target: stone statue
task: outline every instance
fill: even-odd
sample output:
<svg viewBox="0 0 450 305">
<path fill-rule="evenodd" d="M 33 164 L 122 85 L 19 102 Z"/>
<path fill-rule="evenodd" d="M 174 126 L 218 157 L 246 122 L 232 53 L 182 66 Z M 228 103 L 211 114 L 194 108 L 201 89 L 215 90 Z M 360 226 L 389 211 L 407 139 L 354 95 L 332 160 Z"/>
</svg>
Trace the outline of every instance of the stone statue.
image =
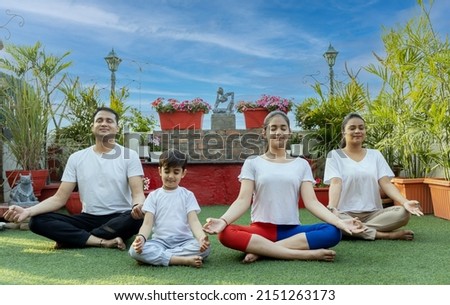
<svg viewBox="0 0 450 305">
<path fill-rule="evenodd" d="M 11 200 L 10 204 L 13 205 L 26 206 L 30 206 L 34 205 L 38 203 L 38 199 L 34 194 L 33 190 L 31 174 L 25 175 L 20 174 L 18 183 L 12 189 L 10 194 Z"/>
<path fill-rule="evenodd" d="M 223 87 L 219 87 L 217 91 L 217 96 L 215 104 L 213 111 L 213 113 L 225 113 L 229 114 L 233 113 L 234 99 L 234 92 L 232 92 L 224 93 Z M 229 97 L 231 97 L 231 99 L 229 102 L 228 106 L 225 108 L 219 108 L 219 104 L 227 102 Z"/>
</svg>

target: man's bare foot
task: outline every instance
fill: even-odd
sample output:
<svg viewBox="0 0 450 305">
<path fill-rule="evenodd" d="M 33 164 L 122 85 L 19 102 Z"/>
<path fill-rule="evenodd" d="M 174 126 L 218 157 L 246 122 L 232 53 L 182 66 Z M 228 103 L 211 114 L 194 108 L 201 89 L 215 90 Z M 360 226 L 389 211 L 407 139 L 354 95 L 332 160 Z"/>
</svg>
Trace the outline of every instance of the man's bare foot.
<svg viewBox="0 0 450 305">
<path fill-rule="evenodd" d="M 116 238 L 109 240 L 101 240 L 100 243 L 100 247 L 111 248 L 117 248 L 120 250 L 125 250 L 126 248 L 126 246 L 122 239 L 123 238 L 117 237 Z"/>
<path fill-rule="evenodd" d="M 54 249 L 57 250 L 65 249 L 70 248 L 69 246 L 58 242 L 56 242 L 54 246 Z"/>
<path fill-rule="evenodd" d="M 400 231 L 386 232 L 379 232 L 377 231 L 376 235 L 376 239 L 380 239 L 397 240 L 403 240 L 412 241 L 414 238 L 414 232 L 410 230 L 398 230 Z"/>
<path fill-rule="evenodd" d="M 261 257 L 257 255 L 252 253 L 247 253 L 242 261 L 242 263 L 252 263 L 256 261 Z"/>
<path fill-rule="evenodd" d="M 169 265 L 181 265 L 190 266 L 198 268 L 202 267 L 203 263 L 203 258 L 200 256 L 185 256 L 187 257 L 181 256 L 172 256 L 170 260 Z"/>
</svg>

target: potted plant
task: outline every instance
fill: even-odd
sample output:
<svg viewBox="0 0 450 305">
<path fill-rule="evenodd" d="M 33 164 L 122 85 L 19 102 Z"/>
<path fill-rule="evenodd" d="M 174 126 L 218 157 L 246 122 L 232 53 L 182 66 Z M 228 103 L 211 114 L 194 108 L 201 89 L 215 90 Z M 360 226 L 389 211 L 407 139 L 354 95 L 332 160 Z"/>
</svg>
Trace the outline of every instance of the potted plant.
<svg viewBox="0 0 450 305">
<path fill-rule="evenodd" d="M 448 96 L 449 42 L 445 40 L 441 42 L 439 37 L 435 32 L 430 22 L 428 9 L 421 3 L 422 14 L 414 18 L 403 27 L 386 31 L 382 38 L 385 45 L 386 56 L 382 58 L 375 55 L 379 65 L 370 65 L 367 70 L 381 79 L 382 83 L 380 92 L 369 108 L 369 113 L 367 117 L 371 119 L 375 128 L 380 123 L 388 127 L 385 138 L 379 141 L 377 145 L 381 149 L 388 149 L 392 151 L 402 168 L 401 176 L 393 179 L 394 184 L 398 187 L 405 197 L 418 200 L 421 204 L 424 213 L 428 214 L 433 213 L 432 199 L 429 188 L 425 183 L 426 177 L 430 175 L 437 159 L 436 154 L 441 154 L 445 164 L 448 160 L 448 141 L 445 148 L 445 137 L 448 137 L 448 120 L 445 124 L 445 117 L 449 115 Z M 444 146 L 438 143 L 444 139 Z M 433 135 L 430 131 L 434 128 Z"/>
<path fill-rule="evenodd" d="M 20 161 L 19 165 L 24 169 L 38 167 L 39 171 L 33 173 L 33 186 L 37 194 L 40 187 L 45 185 L 48 175 L 46 149 L 47 123 L 51 120 L 55 129 L 58 129 L 62 121 L 61 113 L 64 113 L 64 103 L 55 103 L 52 97 L 58 92 L 67 75 L 64 71 L 71 65 L 71 61 L 66 61 L 66 57 L 71 53 L 67 52 L 60 56 L 46 53 L 41 43 L 38 42 L 30 46 L 18 46 L 10 44 L 5 45 L 5 50 L 9 55 L 0 59 L 0 68 L 11 76 L 32 85 L 35 94 L 31 93 L 31 89 L 24 89 L 32 95 L 37 104 L 36 95 L 42 105 L 28 108 L 31 111 L 22 113 L 22 118 L 26 115 L 40 118 L 39 124 L 35 121 L 27 119 L 27 123 L 16 121 L 16 125 L 21 124 L 22 128 L 28 124 L 35 124 L 29 129 L 39 129 L 39 133 L 29 132 L 31 138 L 43 140 L 41 148 L 37 148 L 36 143 L 32 142 L 27 143 L 29 150 L 35 150 L 35 156 L 29 159 L 35 159 L 35 164 L 39 158 L 39 165 L 24 165 L 24 161 Z M 11 139 L 18 144 L 17 136 L 14 140 L 12 138 L 12 126 L 3 126 L 8 133 L 6 142 L 9 146 Z M 20 154 L 27 159 L 27 152 L 21 152 L 17 151 L 12 151 L 12 156 Z M 41 177 L 38 181 L 38 173 Z M 9 175 L 11 179 L 15 176 Z M 24 139 L 20 140 L 25 143 Z M 25 133 L 25 129 L 21 132 Z"/>
<path fill-rule="evenodd" d="M 160 120 L 160 126 L 162 130 L 187 129 L 202 129 L 203 116 L 211 111 L 211 107 L 207 102 L 200 98 L 196 98 L 192 100 L 188 100 L 180 101 L 172 98 L 165 101 L 166 100 L 160 97 L 152 102 L 152 106 L 158 113 Z"/>
<path fill-rule="evenodd" d="M 244 114 L 245 123 L 247 128 L 262 128 L 264 119 L 269 112 L 277 110 L 287 113 L 292 109 L 293 105 L 292 100 L 284 98 L 278 96 L 262 95 L 259 99 L 253 102 L 245 101 L 241 101 L 237 103 L 236 108 L 237 112 Z"/>
<path fill-rule="evenodd" d="M 302 143 L 303 137 L 302 133 L 298 132 L 292 132 L 292 133 L 288 141 L 287 148 L 289 149 L 290 155 L 295 157 L 299 156 L 303 156 L 303 145 Z"/>
<path fill-rule="evenodd" d="M 436 164 L 436 168 L 440 170 L 439 177 L 429 177 L 425 178 L 424 183 L 428 185 L 430 192 L 434 215 L 438 217 L 450 220 L 450 127 L 450 105 L 448 101 L 448 90 L 446 95 L 440 91 L 440 95 L 437 91 L 434 97 L 433 102 L 429 109 L 428 117 L 423 118 L 421 125 L 424 131 L 428 133 L 430 137 L 434 140 L 434 149 L 432 153 L 432 158 Z"/>
<path fill-rule="evenodd" d="M 320 202 L 325 206 L 329 205 L 328 204 L 329 196 L 328 191 L 329 193 L 329 186 L 323 183 L 322 179 L 316 176 L 315 181 L 314 190 L 317 198 L 319 202 Z M 304 203 L 300 195 L 299 203 L 298 204 L 299 208 L 305 208 L 305 207 Z"/>
<path fill-rule="evenodd" d="M 44 160 L 46 144 L 46 134 L 49 118 L 49 110 L 42 95 L 38 90 L 34 88 L 24 81 L 10 76 L 3 75 L 0 94 L 1 98 L 0 116 L 1 124 L 4 128 L 1 134 L 2 140 L 17 163 L 18 171 L 5 171 L 10 185 L 12 189 L 20 173 L 31 173 L 34 192 L 37 197 L 40 193 L 41 189 L 45 186 L 48 175 Z"/>
<path fill-rule="evenodd" d="M 127 125 L 128 129 L 124 131 L 124 145 L 137 151 L 141 159 L 145 159 L 149 158 L 149 153 L 151 152 L 151 148 L 153 136 L 152 132 L 157 123 L 153 116 L 146 116 L 142 114 L 142 112 L 135 108 L 129 108 L 131 116 L 125 116 L 123 120 L 125 125 Z"/>
</svg>

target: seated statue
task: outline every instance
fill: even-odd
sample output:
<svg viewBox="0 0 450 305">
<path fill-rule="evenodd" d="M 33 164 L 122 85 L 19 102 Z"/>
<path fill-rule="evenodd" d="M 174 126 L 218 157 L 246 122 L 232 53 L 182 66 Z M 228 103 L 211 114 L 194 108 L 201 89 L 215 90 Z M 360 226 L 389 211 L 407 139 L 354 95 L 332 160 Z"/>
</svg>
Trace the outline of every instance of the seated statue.
<svg viewBox="0 0 450 305">
<path fill-rule="evenodd" d="M 233 112 L 234 100 L 234 92 L 232 92 L 224 93 L 223 87 L 219 87 L 217 91 L 217 96 L 215 104 L 213 111 L 213 113 L 225 113 L 230 114 Z M 231 99 L 227 107 L 225 108 L 219 108 L 219 104 L 227 102 L 229 97 L 231 97 Z"/>
<path fill-rule="evenodd" d="M 10 194 L 11 200 L 10 204 L 12 205 L 27 206 L 31 206 L 37 204 L 39 199 L 34 195 L 32 183 L 31 174 L 25 175 L 20 174 L 18 183 L 12 189 Z"/>
</svg>

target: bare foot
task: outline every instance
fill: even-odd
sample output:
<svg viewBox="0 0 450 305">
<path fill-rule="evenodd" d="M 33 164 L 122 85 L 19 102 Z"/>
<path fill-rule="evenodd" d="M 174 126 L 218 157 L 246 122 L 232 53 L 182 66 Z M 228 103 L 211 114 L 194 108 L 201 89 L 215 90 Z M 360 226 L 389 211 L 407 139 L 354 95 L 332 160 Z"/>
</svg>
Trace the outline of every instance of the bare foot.
<svg viewBox="0 0 450 305">
<path fill-rule="evenodd" d="M 203 260 L 201 256 L 185 256 L 187 257 L 179 256 L 172 256 L 170 260 L 169 265 L 181 265 L 190 266 L 198 268 L 202 267 L 203 263 Z"/>
<path fill-rule="evenodd" d="M 110 248 L 117 248 L 120 250 L 125 250 L 126 248 L 126 246 L 122 239 L 123 238 L 117 237 L 116 238 L 109 240 L 101 240 L 100 245 L 101 247 Z"/>
<path fill-rule="evenodd" d="M 334 261 L 336 256 L 336 252 L 332 250 L 326 249 L 318 249 L 314 250 L 299 250 L 302 251 L 307 251 L 307 256 L 309 256 L 308 260 L 316 260 L 332 262 Z"/>
<path fill-rule="evenodd" d="M 380 239 L 399 240 L 403 240 L 412 241 L 414 238 L 414 232 L 410 230 L 398 230 L 400 231 L 386 232 L 379 232 L 377 231 L 376 235 L 376 239 Z"/>
<path fill-rule="evenodd" d="M 336 252 L 332 250 L 326 249 L 315 249 L 313 250 L 294 250 L 295 254 L 289 259 L 304 260 L 315 260 L 333 262 L 336 256 Z M 245 257 L 242 262 L 245 263 L 253 263 L 261 257 L 252 253 L 247 253 Z"/>
<path fill-rule="evenodd" d="M 69 248 L 67 245 L 60 243 L 56 242 L 54 246 L 54 249 L 57 250 Z"/>
<path fill-rule="evenodd" d="M 257 255 L 252 253 L 247 253 L 242 261 L 242 263 L 252 263 L 256 261 L 261 257 Z"/>
</svg>

